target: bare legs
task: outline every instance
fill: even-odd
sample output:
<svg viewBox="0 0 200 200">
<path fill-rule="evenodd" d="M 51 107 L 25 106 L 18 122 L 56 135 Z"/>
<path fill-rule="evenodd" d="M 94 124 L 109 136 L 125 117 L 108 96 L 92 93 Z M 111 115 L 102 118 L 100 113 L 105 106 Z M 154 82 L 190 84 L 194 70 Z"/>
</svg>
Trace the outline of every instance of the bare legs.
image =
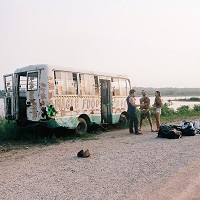
<svg viewBox="0 0 200 200">
<path fill-rule="evenodd" d="M 154 131 L 152 127 L 152 120 L 150 119 L 148 119 L 151 129 L 152 133 Z M 140 119 L 140 123 L 139 130 L 140 132 L 141 130 L 143 119 Z"/>
<path fill-rule="evenodd" d="M 157 132 L 159 130 L 160 126 L 160 113 L 159 112 L 155 112 L 155 116 L 156 122 Z"/>
</svg>

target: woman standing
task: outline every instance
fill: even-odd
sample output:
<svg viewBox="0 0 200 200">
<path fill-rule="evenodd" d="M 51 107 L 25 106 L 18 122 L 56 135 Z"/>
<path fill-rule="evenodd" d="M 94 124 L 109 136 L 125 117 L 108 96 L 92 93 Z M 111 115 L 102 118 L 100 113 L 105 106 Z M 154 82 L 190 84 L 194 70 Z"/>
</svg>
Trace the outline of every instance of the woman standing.
<svg viewBox="0 0 200 200">
<path fill-rule="evenodd" d="M 155 99 L 153 107 L 154 107 L 154 111 L 156 122 L 157 131 L 156 129 L 157 133 L 159 131 L 160 123 L 160 119 L 162 104 L 161 96 L 159 91 L 156 91 L 155 94 Z"/>
</svg>

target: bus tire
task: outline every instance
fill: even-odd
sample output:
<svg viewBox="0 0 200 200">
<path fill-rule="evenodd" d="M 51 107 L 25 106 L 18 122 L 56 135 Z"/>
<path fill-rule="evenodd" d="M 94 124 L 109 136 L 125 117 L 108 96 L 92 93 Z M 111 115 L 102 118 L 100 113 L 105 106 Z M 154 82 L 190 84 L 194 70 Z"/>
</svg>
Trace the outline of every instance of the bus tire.
<svg viewBox="0 0 200 200">
<path fill-rule="evenodd" d="M 86 133 L 87 131 L 87 124 L 85 120 L 86 119 L 80 118 L 78 118 L 77 126 L 75 130 L 75 134 L 78 135 L 82 135 Z"/>
<path fill-rule="evenodd" d="M 118 126 L 120 128 L 126 128 L 128 123 L 127 117 L 123 114 L 121 114 L 119 119 Z"/>
</svg>

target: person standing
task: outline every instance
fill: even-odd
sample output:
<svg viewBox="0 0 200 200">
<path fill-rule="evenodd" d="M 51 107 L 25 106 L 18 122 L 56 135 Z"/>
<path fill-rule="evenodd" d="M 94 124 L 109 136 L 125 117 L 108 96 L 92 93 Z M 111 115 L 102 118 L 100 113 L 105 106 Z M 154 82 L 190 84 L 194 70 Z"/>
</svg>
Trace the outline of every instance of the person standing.
<svg viewBox="0 0 200 200">
<path fill-rule="evenodd" d="M 161 95 L 159 91 L 156 91 L 155 94 L 155 98 L 153 106 L 154 110 L 155 117 L 156 121 L 156 125 L 157 129 L 156 132 L 158 132 L 160 127 L 160 117 L 161 113 L 162 103 Z"/>
<path fill-rule="evenodd" d="M 140 107 L 140 124 L 139 131 L 141 131 L 143 121 L 146 117 L 148 119 L 151 129 L 152 133 L 154 131 L 152 127 L 152 122 L 150 110 L 149 111 L 150 105 L 150 100 L 148 96 L 147 98 L 146 91 L 147 90 L 142 90 L 142 98 L 140 98 L 140 104 L 144 105 Z"/>
<path fill-rule="evenodd" d="M 126 99 L 128 108 L 127 111 L 127 113 L 129 117 L 129 133 L 132 134 L 134 133 L 133 130 L 133 124 L 134 124 L 135 134 L 141 134 L 138 130 L 138 119 L 136 111 L 136 107 L 142 106 L 140 104 L 136 104 L 136 98 L 135 100 L 136 93 L 134 89 L 132 89 L 129 91 L 129 95 Z"/>
</svg>

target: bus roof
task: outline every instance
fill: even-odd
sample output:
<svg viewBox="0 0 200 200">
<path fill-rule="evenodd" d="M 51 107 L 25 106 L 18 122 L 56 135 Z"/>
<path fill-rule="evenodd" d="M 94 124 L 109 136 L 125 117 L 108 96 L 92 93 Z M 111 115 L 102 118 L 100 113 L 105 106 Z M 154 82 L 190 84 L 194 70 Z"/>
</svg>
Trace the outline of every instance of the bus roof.
<svg viewBox="0 0 200 200">
<path fill-rule="evenodd" d="M 16 69 L 14 73 L 17 73 L 29 71 L 33 71 L 39 69 L 45 69 L 45 68 L 49 71 L 64 71 L 82 73 L 97 75 L 102 76 L 116 77 L 121 78 L 127 78 L 129 77 L 125 74 L 106 73 L 105 72 L 93 71 L 83 69 L 79 69 L 70 67 L 66 67 L 53 65 L 45 64 L 37 64 L 35 65 L 29 65 L 24 67 L 18 68 Z"/>
</svg>

